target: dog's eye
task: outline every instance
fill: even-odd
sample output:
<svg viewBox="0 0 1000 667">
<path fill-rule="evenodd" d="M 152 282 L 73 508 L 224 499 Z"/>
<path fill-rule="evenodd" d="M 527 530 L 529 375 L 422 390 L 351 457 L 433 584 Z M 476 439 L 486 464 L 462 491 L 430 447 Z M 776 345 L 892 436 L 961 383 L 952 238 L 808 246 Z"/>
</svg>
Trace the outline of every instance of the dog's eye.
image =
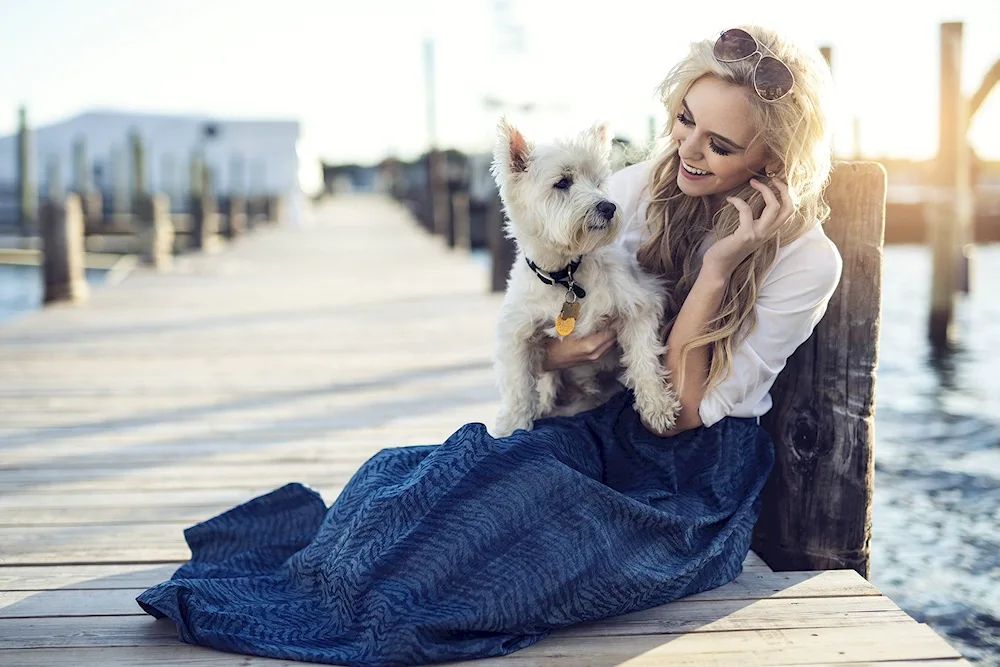
<svg viewBox="0 0 1000 667">
<path fill-rule="evenodd" d="M 573 182 L 568 178 L 564 177 L 554 185 L 555 188 L 564 190 L 569 188 Z"/>
</svg>

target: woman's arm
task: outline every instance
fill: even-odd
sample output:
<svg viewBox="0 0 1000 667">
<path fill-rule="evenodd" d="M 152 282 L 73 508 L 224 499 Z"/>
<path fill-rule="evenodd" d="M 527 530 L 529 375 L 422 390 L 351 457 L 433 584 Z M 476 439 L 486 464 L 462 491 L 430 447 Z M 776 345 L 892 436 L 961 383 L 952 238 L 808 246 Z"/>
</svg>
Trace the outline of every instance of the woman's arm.
<svg viewBox="0 0 1000 667">
<path fill-rule="evenodd" d="M 772 180 L 783 197 L 780 202 L 769 187 L 752 178 L 749 184 L 763 194 L 766 205 L 759 218 L 755 220 L 749 206 L 744 200 L 729 196 L 726 200 L 740 212 L 740 225 L 734 233 L 713 243 L 704 255 L 700 272 L 679 312 L 667 341 L 667 349 L 663 361 L 671 378 L 680 378 L 680 352 L 685 344 L 703 333 L 708 323 L 718 313 L 728 283 L 736 268 L 753 252 L 774 235 L 793 213 L 792 198 L 785 184 L 776 178 Z M 666 437 L 701 426 L 703 422 L 699 413 L 699 408 L 705 394 L 709 368 L 709 347 L 704 345 L 689 351 L 686 361 L 684 386 L 676 388 L 680 395 L 681 409 L 674 429 L 656 434 Z"/>
<path fill-rule="evenodd" d="M 708 323 L 718 312 L 730 277 L 712 267 L 703 267 L 682 306 L 667 339 L 667 350 L 662 359 L 671 378 L 680 378 L 680 351 L 686 343 L 704 333 Z M 686 359 L 684 387 L 677 387 L 681 404 L 681 409 L 674 429 L 660 434 L 664 437 L 701 426 L 702 422 L 699 413 L 699 407 L 705 393 L 710 364 L 708 345 L 691 349 Z"/>
</svg>

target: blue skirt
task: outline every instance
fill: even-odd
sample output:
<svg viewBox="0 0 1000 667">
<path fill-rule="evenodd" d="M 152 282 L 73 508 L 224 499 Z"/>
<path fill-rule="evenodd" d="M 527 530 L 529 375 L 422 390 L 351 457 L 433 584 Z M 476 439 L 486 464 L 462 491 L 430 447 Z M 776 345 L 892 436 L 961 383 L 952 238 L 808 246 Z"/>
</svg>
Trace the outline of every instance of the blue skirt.
<svg viewBox="0 0 1000 667">
<path fill-rule="evenodd" d="M 758 512 L 761 491 L 773 463 L 772 440 L 755 419 L 727 417 L 710 428 L 701 427 L 664 440 L 647 432 L 633 409 L 631 392 L 622 392 L 600 407 L 580 415 L 541 419 L 534 429 L 496 440 L 478 422 L 464 425 L 442 444 L 382 449 L 361 466 L 329 509 L 315 491 L 294 482 L 184 531 L 193 557 L 168 580 L 143 592 L 136 600 L 149 615 L 171 618 L 185 642 L 243 654 L 353 666 L 409 665 L 506 655 L 537 642 L 554 629 L 645 609 L 728 583 L 741 572 Z"/>
</svg>

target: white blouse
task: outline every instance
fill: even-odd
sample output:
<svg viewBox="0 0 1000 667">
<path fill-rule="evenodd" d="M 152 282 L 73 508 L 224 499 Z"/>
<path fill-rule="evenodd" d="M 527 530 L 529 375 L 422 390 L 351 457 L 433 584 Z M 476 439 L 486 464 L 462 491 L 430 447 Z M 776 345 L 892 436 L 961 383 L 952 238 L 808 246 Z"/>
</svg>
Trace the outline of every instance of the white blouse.
<svg viewBox="0 0 1000 667">
<path fill-rule="evenodd" d="M 726 416 L 757 417 L 767 412 L 773 406 L 769 390 L 790 356 L 810 335 L 825 313 L 831 297 L 841 278 L 842 259 L 837 247 L 826 236 L 821 225 L 816 225 L 806 234 L 778 250 L 776 260 L 764 278 L 755 307 L 757 322 L 753 330 L 734 351 L 731 374 L 706 393 L 699 407 L 699 414 L 704 425 L 711 426 Z M 634 254 L 647 234 L 645 217 L 649 194 L 647 185 L 652 163 L 643 162 L 625 168 L 612 175 L 608 182 L 609 198 L 620 207 L 623 225 L 618 241 Z M 699 252 L 704 253 L 710 245 L 707 238 Z"/>
</svg>

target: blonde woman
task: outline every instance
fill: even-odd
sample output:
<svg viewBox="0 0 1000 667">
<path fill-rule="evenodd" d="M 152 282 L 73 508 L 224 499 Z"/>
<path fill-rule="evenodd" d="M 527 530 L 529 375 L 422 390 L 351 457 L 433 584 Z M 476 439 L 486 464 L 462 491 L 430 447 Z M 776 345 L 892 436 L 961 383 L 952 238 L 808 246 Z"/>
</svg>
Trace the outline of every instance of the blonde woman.
<svg viewBox="0 0 1000 667">
<path fill-rule="evenodd" d="M 541 640 L 553 629 L 641 610 L 728 583 L 740 573 L 759 510 L 760 493 L 773 463 L 773 444 L 756 419 L 771 407 L 768 390 L 790 354 L 812 333 L 840 279 L 841 258 L 823 232 L 822 192 L 831 165 L 826 66 L 815 51 L 800 49 L 771 31 L 745 26 L 697 43 L 662 83 L 663 101 L 673 120 L 659 156 L 615 174 L 610 188 L 629 222 L 621 238 L 648 270 L 663 274 L 672 286 L 666 329 L 666 361 L 683 404 L 678 426 L 669 433 L 652 433 L 640 421 L 628 392 L 620 392 L 602 406 L 579 416 L 540 419 L 533 430 L 494 440 L 482 423 L 465 424 L 442 444 L 383 449 L 363 464 L 328 509 L 317 492 L 293 483 L 187 530 L 192 557 L 170 580 L 145 591 L 137 600 L 149 614 L 174 620 L 184 641 L 247 654 L 347 665 L 411 665 L 509 654 Z M 545 365 L 563 367 L 595 358 L 614 344 L 613 331 L 550 344 Z"/>
<path fill-rule="evenodd" d="M 662 99 L 671 116 L 670 131 L 658 157 L 617 171 L 610 184 L 610 197 L 622 206 L 626 225 L 620 241 L 634 251 L 647 271 L 667 276 L 669 286 L 666 365 L 681 393 L 682 409 L 678 427 L 668 435 L 718 422 L 726 416 L 757 418 L 771 408 L 769 389 L 791 353 L 806 340 L 823 315 L 840 277 L 842 265 L 838 250 L 822 231 L 829 210 L 821 197 L 830 171 L 831 149 L 828 117 L 829 73 L 817 52 L 802 52 L 763 28 L 747 27 L 725 31 L 718 40 L 697 43 L 661 84 Z M 567 367 L 599 357 L 615 342 L 612 331 L 550 343 L 546 366 L 551 369 Z"/>
</svg>

